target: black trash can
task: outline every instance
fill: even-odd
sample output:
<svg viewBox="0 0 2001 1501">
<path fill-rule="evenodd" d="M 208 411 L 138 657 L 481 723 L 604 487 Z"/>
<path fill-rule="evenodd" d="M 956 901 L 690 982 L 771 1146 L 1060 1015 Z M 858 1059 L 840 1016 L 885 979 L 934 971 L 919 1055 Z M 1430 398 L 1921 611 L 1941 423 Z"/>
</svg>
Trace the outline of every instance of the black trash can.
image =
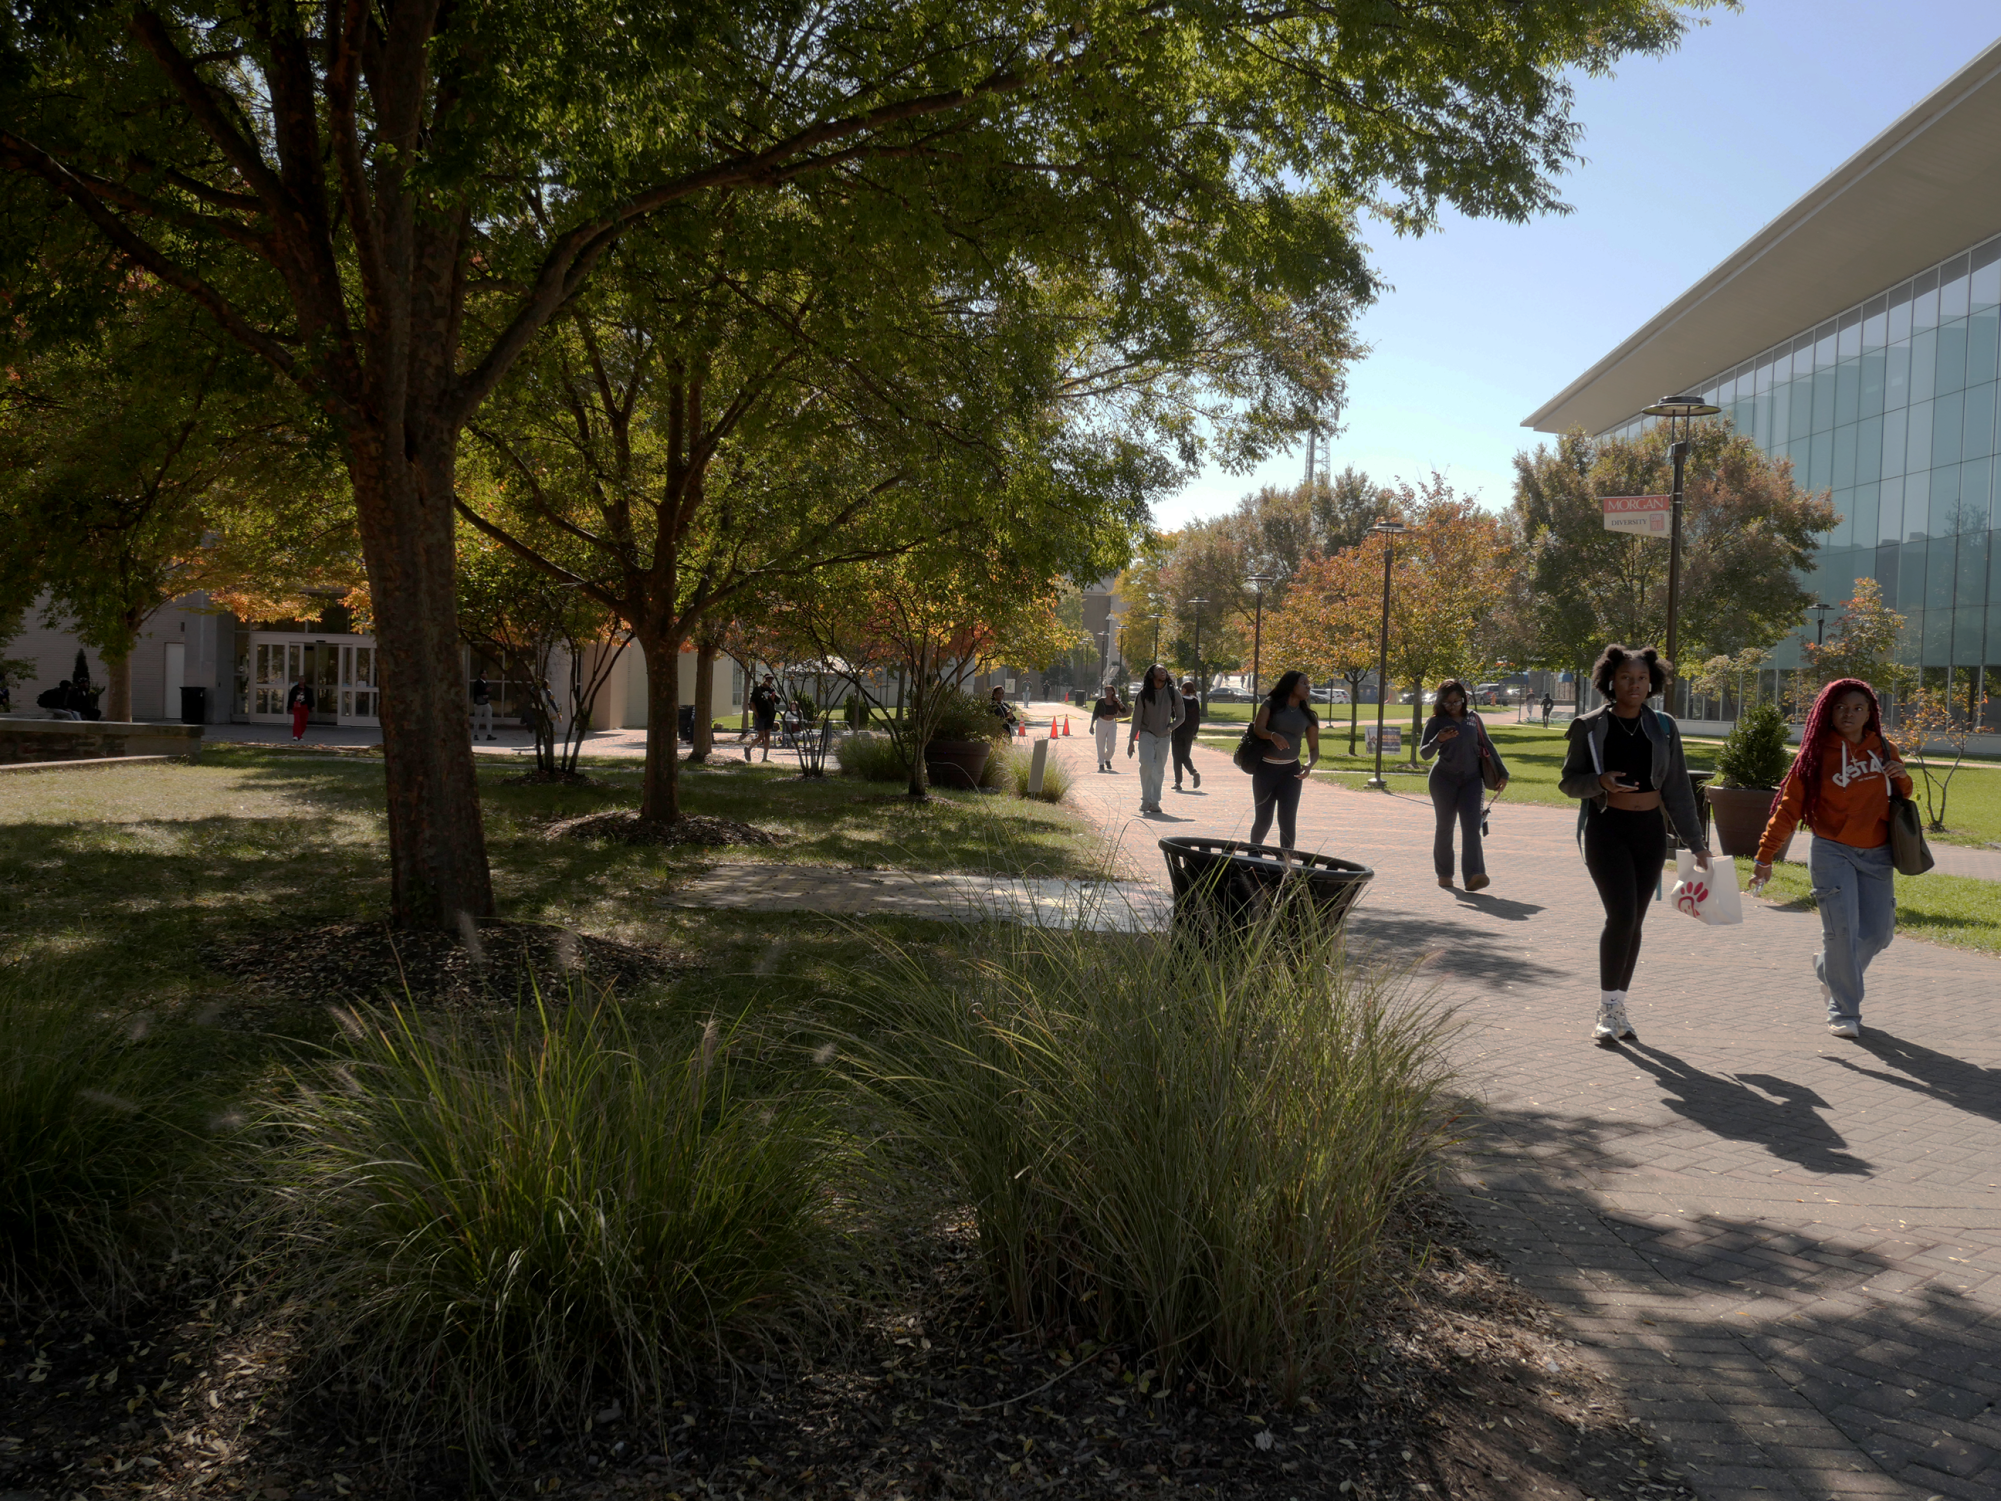
<svg viewBox="0 0 2001 1501">
<path fill-rule="evenodd" d="M 695 729 L 695 706 L 691 704 L 678 706 L 678 735 L 681 740 L 693 744 Z"/>
<path fill-rule="evenodd" d="M 1715 775 L 1713 771 L 1691 770 L 1688 774 L 1691 791 L 1697 807 L 1705 845 L 1710 842 L 1711 805 L 1705 794 L 1705 788 Z"/>
<path fill-rule="evenodd" d="M 206 703 L 208 691 L 207 686 L 193 685 L 184 685 L 179 688 L 180 700 L 180 719 L 183 724 L 197 725 L 206 724 Z"/>
<path fill-rule="evenodd" d="M 1340 925 L 1374 874 L 1372 868 L 1328 856 L 1284 852 L 1280 847 L 1200 837 L 1173 837 L 1160 840 L 1174 895 L 1174 924 L 1203 936 L 1223 936 L 1243 929 L 1280 908 L 1327 931 Z"/>
</svg>

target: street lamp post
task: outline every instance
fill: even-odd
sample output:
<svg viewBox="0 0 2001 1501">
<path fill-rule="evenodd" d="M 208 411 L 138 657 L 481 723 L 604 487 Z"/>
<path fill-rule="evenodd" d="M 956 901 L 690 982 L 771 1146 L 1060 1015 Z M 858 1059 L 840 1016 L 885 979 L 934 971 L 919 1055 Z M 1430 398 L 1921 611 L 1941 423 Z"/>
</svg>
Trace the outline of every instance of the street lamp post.
<svg viewBox="0 0 2001 1501">
<path fill-rule="evenodd" d="M 1198 703 L 1201 712 L 1206 713 L 1206 675 L 1203 669 L 1200 647 L 1200 608 L 1209 601 L 1202 597 L 1195 597 L 1185 602 L 1194 607 L 1194 661 L 1196 677 L 1198 685 Z"/>
<path fill-rule="evenodd" d="M 1401 519 L 1393 515 L 1381 518 L 1370 530 L 1385 536 L 1382 614 L 1379 644 L 1378 705 L 1374 776 L 1364 784 L 1369 789 L 1387 791 L 1387 785 L 1382 773 L 1384 715 L 1387 692 L 1387 654 L 1393 550 L 1395 536 L 1406 529 Z"/>
<path fill-rule="evenodd" d="M 1260 683 L 1262 594 L 1266 585 L 1274 581 L 1277 575 L 1265 573 L 1248 575 L 1247 581 L 1256 589 L 1256 608 L 1254 628 L 1254 647 L 1251 699 L 1254 706 L 1258 698 Z"/>
<path fill-rule="evenodd" d="M 1816 642 L 1817 647 L 1824 647 L 1824 629 L 1826 613 L 1834 607 L 1824 602 L 1817 601 L 1808 607 L 1816 613 L 1817 617 Z"/>
<path fill-rule="evenodd" d="M 1159 647 L 1160 629 L 1164 616 L 1157 613 L 1151 617 L 1155 626 L 1152 651 L 1150 660 L 1157 663 L 1159 659 Z"/>
<path fill-rule="evenodd" d="M 1645 414 L 1665 419 L 1668 425 L 1673 472 L 1671 506 L 1671 547 L 1664 654 L 1671 663 L 1677 661 L 1679 597 L 1683 527 L 1685 467 L 1693 419 L 1719 414 L 1721 408 L 1692 393 L 1666 397 L 1643 410 Z M 1676 422 L 1681 423 L 1677 438 Z"/>
</svg>

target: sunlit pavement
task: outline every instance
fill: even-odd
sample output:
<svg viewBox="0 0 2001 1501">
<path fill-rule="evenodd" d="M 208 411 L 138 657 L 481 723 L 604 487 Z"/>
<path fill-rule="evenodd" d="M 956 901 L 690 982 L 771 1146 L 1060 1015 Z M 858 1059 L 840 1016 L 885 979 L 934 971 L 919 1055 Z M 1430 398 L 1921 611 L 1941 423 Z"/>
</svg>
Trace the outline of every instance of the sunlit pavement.
<svg viewBox="0 0 2001 1501">
<path fill-rule="evenodd" d="M 1818 916 L 1748 899 L 1742 927 L 1710 929 L 1657 904 L 1630 1002 L 1639 1042 L 1608 1051 L 1590 1043 L 1600 909 L 1575 847 L 1573 812 L 1499 802 L 1486 852 L 1493 885 L 1478 895 L 1435 885 L 1429 802 L 1316 783 L 1303 790 L 1299 845 L 1370 865 L 1377 873 L 1352 924 L 1356 938 L 1393 962 L 1427 960 L 1423 973 L 1461 1013 L 1455 1061 L 1482 1111 L 1459 1169 L 1465 1202 L 1531 1286 L 1568 1314 L 1575 1335 L 1624 1382 L 1637 1416 L 1668 1441 L 1680 1471 L 1708 1497 L 2001 1496 L 2001 1070 L 2001 962 L 1903 938 L 1874 963 L 1860 1043 L 1828 1038 L 1809 961 L 1819 942 Z M 1057 752 L 1075 773 L 1075 804 L 1121 840 L 1130 862 L 1165 882 L 1155 840 L 1171 833 L 1247 838 L 1250 782 L 1219 750 L 1197 748 L 1201 791 L 1165 792 L 1163 817 L 1139 816 L 1137 763 L 1125 758 L 1122 730 L 1115 775 L 1098 773 L 1087 741 L 1058 740 Z"/>
</svg>

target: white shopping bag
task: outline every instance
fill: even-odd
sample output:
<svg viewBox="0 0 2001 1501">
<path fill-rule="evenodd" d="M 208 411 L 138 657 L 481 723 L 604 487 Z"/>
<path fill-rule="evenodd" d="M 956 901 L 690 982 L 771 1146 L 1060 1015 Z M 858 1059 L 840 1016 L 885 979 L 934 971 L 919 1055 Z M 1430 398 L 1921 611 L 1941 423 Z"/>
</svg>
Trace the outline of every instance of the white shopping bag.
<svg viewBox="0 0 2001 1501">
<path fill-rule="evenodd" d="M 1734 860 L 1714 854 L 1707 872 L 1697 870 L 1693 853 L 1679 849 L 1676 854 L 1678 878 L 1669 895 L 1676 909 L 1706 924 L 1719 926 L 1742 924 L 1742 912 Z"/>
</svg>

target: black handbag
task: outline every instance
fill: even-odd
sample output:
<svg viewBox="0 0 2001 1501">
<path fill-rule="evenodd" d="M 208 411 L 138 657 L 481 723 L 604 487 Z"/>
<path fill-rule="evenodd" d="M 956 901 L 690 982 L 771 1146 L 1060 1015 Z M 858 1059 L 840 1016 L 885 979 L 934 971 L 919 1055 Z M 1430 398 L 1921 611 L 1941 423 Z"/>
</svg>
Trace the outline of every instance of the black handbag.
<svg viewBox="0 0 2001 1501">
<path fill-rule="evenodd" d="M 1889 792 L 1889 828 L 1892 862 L 1896 872 L 1909 876 L 1923 875 L 1934 867 L 1935 860 L 1924 837 L 1921 815 L 1914 801 L 1897 792 L 1892 785 Z"/>
<path fill-rule="evenodd" d="M 1505 771 L 1494 748 L 1482 725 L 1476 721 L 1475 729 L 1480 741 L 1479 760 L 1482 783 L 1486 791 L 1498 792 L 1505 775 Z"/>
<path fill-rule="evenodd" d="M 1248 727 L 1231 758 L 1239 770 L 1247 774 L 1253 774 L 1263 759 L 1262 745 L 1256 736 L 1253 727 Z"/>
</svg>

